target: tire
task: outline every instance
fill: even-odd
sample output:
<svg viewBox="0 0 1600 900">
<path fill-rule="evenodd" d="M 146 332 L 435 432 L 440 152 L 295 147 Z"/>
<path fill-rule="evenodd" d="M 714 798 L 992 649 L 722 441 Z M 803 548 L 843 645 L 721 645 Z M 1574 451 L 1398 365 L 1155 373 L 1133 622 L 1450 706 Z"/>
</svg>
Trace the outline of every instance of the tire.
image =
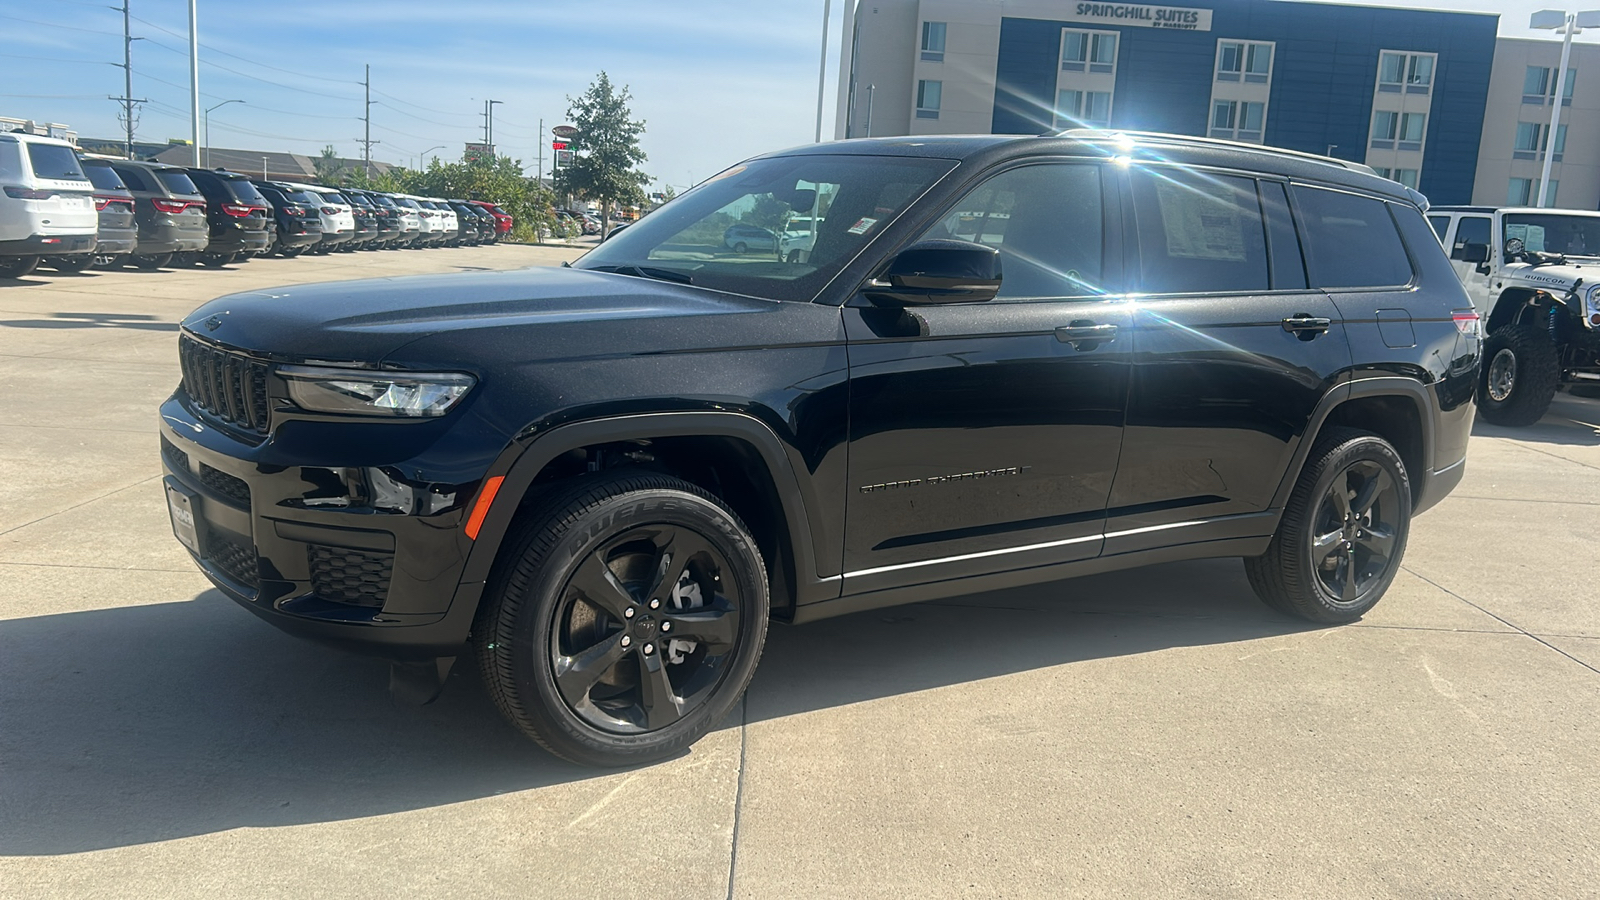
<svg viewBox="0 0 1600 900">
<path fill-rule="evenodd" d="M 1319 437 L 1294 487 L 1279 526 L 1263 556 L 1243 560 L 1248 579 L 1257 596 L 1272 609 L 1318 623 L 1337 624 L 1356 621 L 1378 602 L 1398 571 L 1407 541 L 1412 511 L 1409 477 L 1397 451 L 1385 439 L 1368 432 L 1338 426 Z"/>
<path fill-rule="evenodd" d="M 172 254 L 171 259 L 171 265 L 176 268 L 192 268 L 199 260 L 203 251 L 190 251 L 188 252 L 180 252 Z"/>
<path fill-rule="evenodd" d="M 747 245 L 743 242 L 737 242 L 733 248 L 736 254 L 745 254 L 748 250 Z"/>
<path fill-rule="evenodd" d="M 206 254 L 201 257 L 200 262 L 205 266 L 209 268 L 221 268 L 234 262 L 236 258 L 237 254 Z"/>
<path fill-rule="evenodd" d="M 134 255 L 129 258 L 137 268 L 148 271 L 153 271 L 172 266 L 174 254 L 144 255 Z"/>
<path fill-rule="evenodd" d="M 71 257 L 58 257 L 50 259 L 49 266 L 59 272 L 70 274 L 80 274 L 88 270 L 94 263 L 94 258 L 92 254 L 85 254 Z"/>
<path fill-rule="evenodd" d="M 279 250 L 279 254 L 282 258 L 291 259 L 300 256 L 305 250 L 305 246 L 298 246 L 296 247 L 284 247 Z"/>
<path fill-rule="evenodd" d="M 1550 406 L 1560 379 L 1560 367 L 1556 349 L 1547 332 L 1539 323 L 1524 320 L 1496 330 L 1485 341 L 1479 379 L 1478 400 L 1480 413 L 1485 420 L 1496 425 L 1515 427 L 1532 425 L 1541 419 Z"/>
<path fill-rule="evenodd" d="M 14 257 L 0 257 L 0 279 L 20 279 L 31 273 L 39 265 L 41 258 L 37 256 L 18 256 Z"/>
<path fill-rule="evenodd" d="M 647 472 L 621 472 L 576 480 L 547 490 L 506 538 L 475 621 L 472 637 L 483 683 L 506 719 L 555 755 L 588 766 L 624 766 L 653 762 L 678 754 L 722 721 L 744 692 L 760 657 L 768 622 L 767 571 L 756 545 L 736 515 L 708 493 L 680 479 Z M 665 636 L 669 627 L 677 635 L 701 637 L 691 649 Z M 579 667 L 586 654 L 598 662 L 585 672 Z M 676 691 L 694 685 L 687 698 Z"/>
</svg>

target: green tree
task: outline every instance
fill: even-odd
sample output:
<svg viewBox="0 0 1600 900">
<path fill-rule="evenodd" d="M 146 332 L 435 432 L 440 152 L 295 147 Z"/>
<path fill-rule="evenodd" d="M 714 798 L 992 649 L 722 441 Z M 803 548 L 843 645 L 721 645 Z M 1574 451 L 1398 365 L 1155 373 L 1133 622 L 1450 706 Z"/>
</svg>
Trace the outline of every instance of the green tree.
<svg viewBox="0 0 1600 900">
<path fill-rule="evenodd" d="M 605 71 L 601 71 L 589 89 L 577 98 L 569 97 L 569 118 L 578 133 L 570 140 L 570 147 L 575 151 L 572 163 L 559 171 L 558 187 L 561 191 L 600 204 L 603 236 L 608 233 L 613 204 L 635 205 L 644 201 L 643 187 L 651 179 L 636 167 L 648 159 L 639 144 L 646 122 L 633 119 L 629 104 L 632 100 L 628 87 L 615 87 Z"/>
<path fill-rule="evenodd" d="M 318 180 L 330 185 L 337 184 L 343 166 L 333 145 L 327 145 L 313 161 L 313 166 Z"/>
</svg>

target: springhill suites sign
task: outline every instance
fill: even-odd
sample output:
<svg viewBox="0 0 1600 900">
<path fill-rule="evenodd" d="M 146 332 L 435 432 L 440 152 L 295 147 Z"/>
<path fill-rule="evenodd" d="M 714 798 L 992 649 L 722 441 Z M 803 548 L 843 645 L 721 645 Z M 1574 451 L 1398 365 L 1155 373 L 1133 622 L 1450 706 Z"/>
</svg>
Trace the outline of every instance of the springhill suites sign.
<svg viewBox="0 0 1600 900">
<path fill-rule="evenodd" d="M 1211 31 L 1212 10 L 1163 6 L 1109 3 L 1079 2 L 1072 5 L 1070 13 L 1063 17 L 1067 21 L 1112 25 L 1142 27 L 1195 31 Z"/>
</svg>

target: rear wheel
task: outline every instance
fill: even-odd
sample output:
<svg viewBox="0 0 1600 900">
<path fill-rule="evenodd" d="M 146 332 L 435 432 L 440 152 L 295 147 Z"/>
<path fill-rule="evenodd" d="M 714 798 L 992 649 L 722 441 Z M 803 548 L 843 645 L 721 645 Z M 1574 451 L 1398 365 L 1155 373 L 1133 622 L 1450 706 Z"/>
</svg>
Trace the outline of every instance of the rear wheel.
<svg viewBox="0 0 1600 900">
<path fill-rule="evenodd" d="M 1348 428 L 1336 428 L 1319 438 L 1294 488 L 1277 531 L 1263 556 L 1245 560 L 1246 575 L 1260 600 L 1281 612 L 1322 623 L 1347 623 L 1358 619 L 1377 603 L 1397 573 L 1406 544 L 1412 508 L 1409 479 L 1403 462 L 1391 444 L 1375 434 Z"/>
<path fill-rule="evenodd" d="M 577 763 L 606 766 L 638 764 L 673 756 L 697 740 L 724 718 L 746 688 L 760 655 L 768 621 L 767 573 L 757 547 L 736 515 L 696 485 L 652 472 L 596 476 L 549 489 L 507 538 L 472 633 L 484 683 L 505 717 L 551 752 Z"/>
<path fill-rule="evenodd" d="M 208 254 L 201 255 L 201 263 L 207 267 L 214 268 L 220 268 L 233 262 L 237 259 L 237 254 Z"/>
<path fill-rule="evenodd" d="M 36 256 L 18 256 L 14 257 L 0 257 L 0 278 L 19 279 L 31 273 L 39 265 L 41 257 Z"/>
<path fill-rule="evenodd" d="M 1543 417 L 1552 401 L 1560 379 L 1560 365 L 1555 346 L 1546 330 L 1535 321 L 1522 321 L 1497 329 L 1485 340 L 1478 392 L 1479 411 L 1485 420 L 1496 425 L 1519 427 L 1533 424 Z"/>
<path fill-rule="evenodd" d="M 56 257 L 49 260 L 49 265 L 59 272 L 71 274 L 81 274 L 92 266 L 94 262 L 93 254 L 85 254 L 71 257 Z"/>
<path fill-rule="evenodd" d="M 736 254 L 743 254 L 747 252 L 748 246 L 743 242 L 737 242 L 733 248 Z"/>
<path fill-rule="evenodd" d="M 172 265 L 175 254 L 169 253 L 165 254 L 145 255 L 134 255 L 129 258 L 137 268 L 148 271 L 152 271 L 168 267 Z"/>
</svg>

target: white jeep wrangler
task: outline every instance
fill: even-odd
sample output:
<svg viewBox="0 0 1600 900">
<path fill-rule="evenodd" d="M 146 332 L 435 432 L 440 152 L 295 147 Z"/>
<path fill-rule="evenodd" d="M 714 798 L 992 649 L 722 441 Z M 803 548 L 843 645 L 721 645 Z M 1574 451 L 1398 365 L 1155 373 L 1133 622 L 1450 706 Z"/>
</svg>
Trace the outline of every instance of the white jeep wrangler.
<svg viewBox="0 0 1600 900">
<path fill-rule="evenodd" d="M 1517 426 L 1533 424 L 1542 417 L 1559 387 L 1581 385 L 1600 387 L 1600 212 L 1536 208 L 1432 207 L 1427 214 L 1478 311 L 1487 334 L 1478 391 L 1479 408 L 1484 419 L 1495 424 Z"/>
</svg>

